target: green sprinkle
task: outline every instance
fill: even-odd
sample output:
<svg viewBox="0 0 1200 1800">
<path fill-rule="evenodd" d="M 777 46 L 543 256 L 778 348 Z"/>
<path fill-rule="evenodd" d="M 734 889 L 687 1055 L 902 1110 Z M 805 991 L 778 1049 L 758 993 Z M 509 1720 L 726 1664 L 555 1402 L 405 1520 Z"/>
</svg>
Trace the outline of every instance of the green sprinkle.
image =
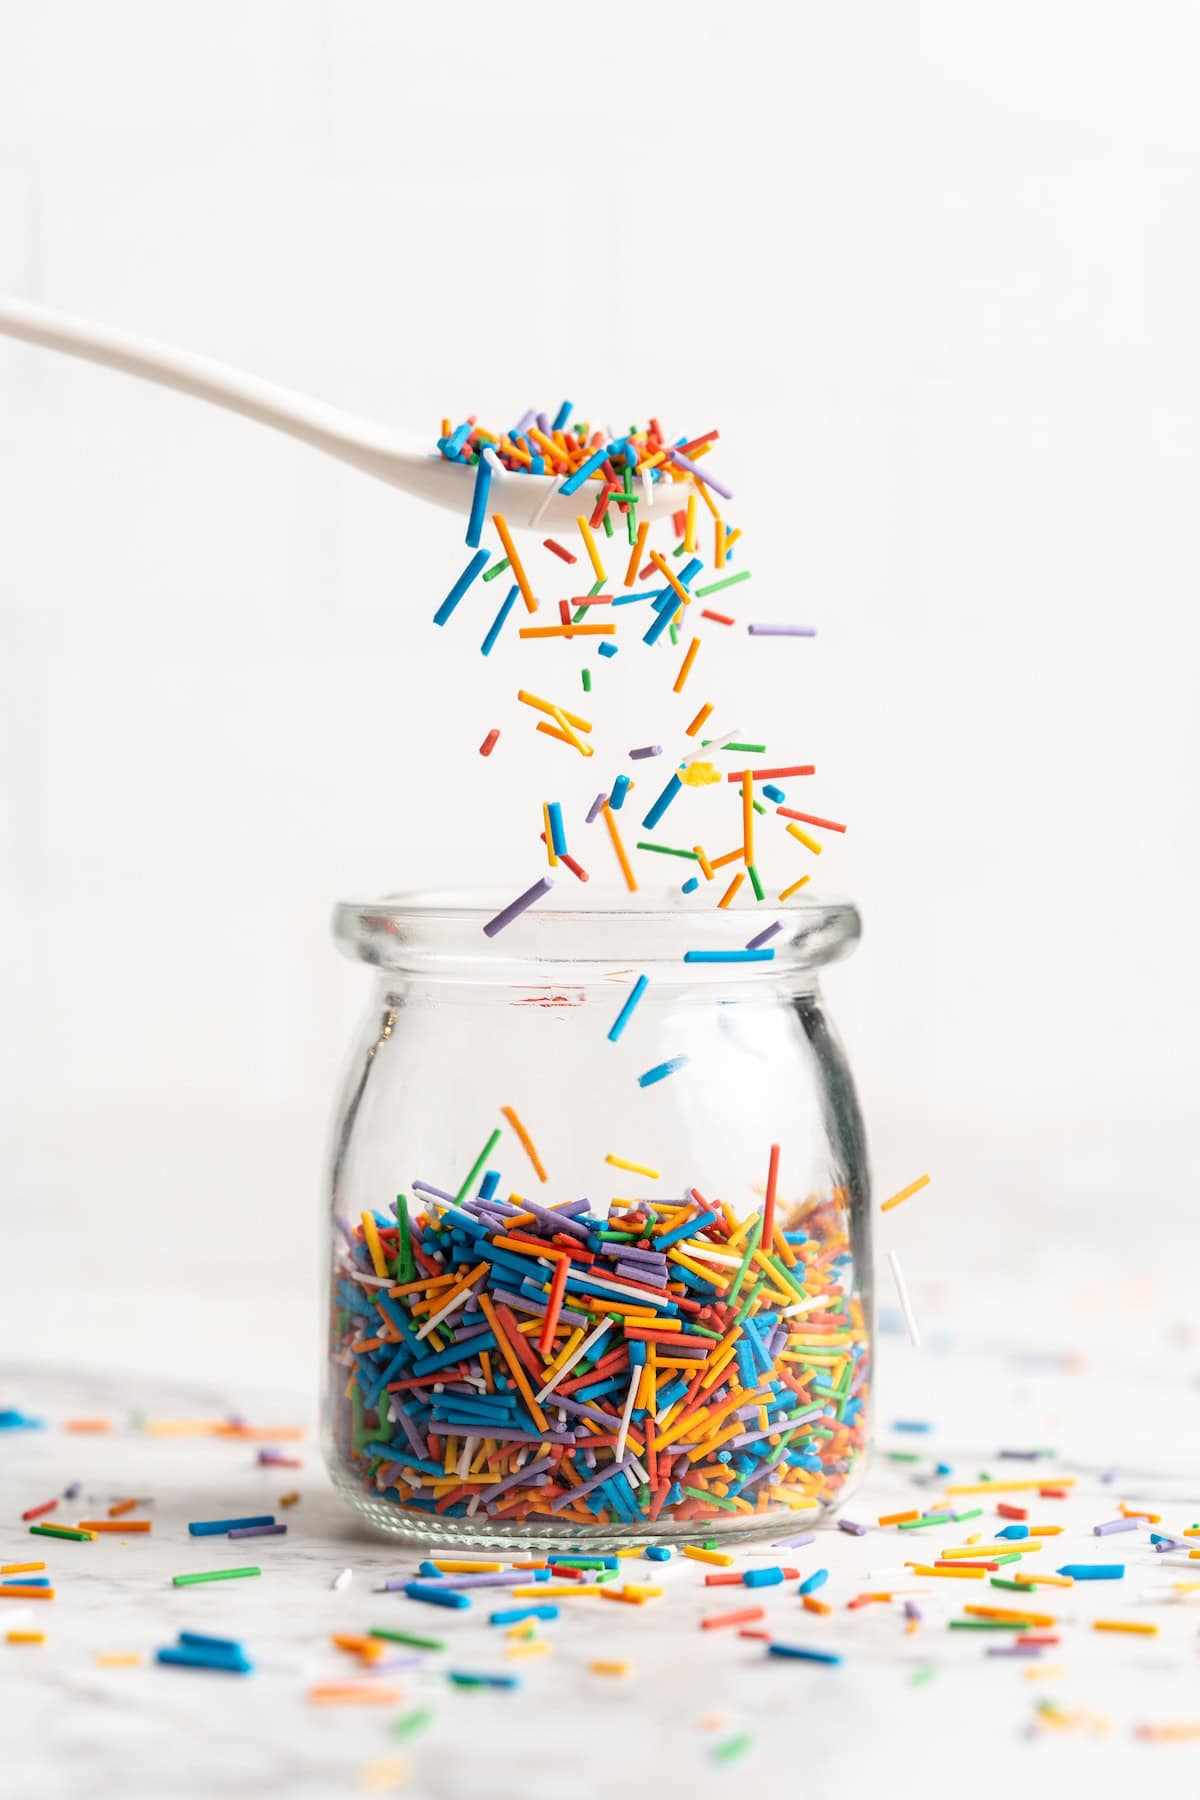
<svg viewBox="0 0 1200 1800">
<path fill-rule="evenodd" d="M 703 1541 L 701 1547 L 706 1550 L 711 1551 L 715 1551 L 719 1550 L 719 1540 L 715 1538 L 711 1538 Z"/>
<path fill-rule="evenodd" d="M 762 1275 L 748 1293 L 732 1323 L 730 1330 L 738 1330 L 752 1309 L 762 1288 L 766 1282 L 766 1277 Z"/>
<path fill-rule="evenodd" d="M 1026 1619 L 1010 1620 L 988 1619 L 950 1619 L 949 1624 L 950 1629 L 1023 1631 L 1031 1628 L 1033 1621 Z"/>
<path fill-rule="evenodd" d="M 572 619 L 572 624 L 577 624 L 583 621 L 589 609 L 586 603 L 579 606 Z"/>
<path fill-rule="evenodd" d="M 602 524 L 606 537 L 611 538 L 614 533 L 614 529 L 611 518 L 609 508 L 606 504 L 602 517 Z"/>
<path fill-rule="evenodd" d="M 563 1555 L 553 1554 L 547 1559 L 552 1565 L 589 1570 L 603 1570 L 608 1566 L 602 1558 L 578 1555 Z"/>
<path fill-rule="evenodd" d="M 233 1569 L 226 1569 L 197 1573 L 176 1575 L 172 1578 L 174 1586 L 183 1586 L 228 1579 L 260 1576 L 262 1571 L 257 1565 Z"/>
<path fill-rule="evenodd" d="M 927 1665 L 914 1672 L 910 1679 L 910 1685 L 925 1685 L 935 1677 L 937 1671 L 935 1665 Z"/>
<path fill-rule="evenodd" d="M 754 809 L 760 815 L 765 816 L 767 809 L 756 799 L 751 801 Z"/>
<path fill-rule="evenodd" d="M 764 898 L 764 890 L 759 875 L 755 866 L 751 864 L 746 868 L 756 900 L 761 902 Z"/>
<path fill-rule="evenodd" d="M 1013 1552 L 1004 1554 L 993 1554 L 986 1559 L 995 1562 L 999 1565 L 1015 1562 L 1020 1562 L 1022 1559 L 1020 1552 Z"/>
<path fill-rule="evenodd" d="M 474 1185 L 501 1136 L 500 1128 L 496 1128 L 480 1153 L 457 1194 L 455 1204 L 460 1206 Z"/>
<path fill-rule="evenodd" d="M 982 1516 L 983 1512 L 983 1507 L 975 1507 L 975 1508 L 963 1511 L 956 1511 L 953 1516 L 955 1522 L 961 1522 Z"/>
<path fill-rule="evenodd" d="M 952 1521 L 953 1515 L 947 1511 L 922 1517 L 916 1520 L 906 1521 L 901 1521 L 897 1527 L 901 1530 L 909 1530 L 944 1524 Z"/>
<path fill-rule="evenodd" d="M 591 673 L 588 668 L 584 668 L 581 672 L 581 676 L 582 688 L 585 693 L 590 693 L 592 689 Z"/>
<path fill-rule="evenodd" d="M 695 597 L 703 598 L 751 578 L 751 571 L 743 570 L 735 574 L 716 582 L 694 590 Z"/>
<path fill-rule="evenodd" d="M 886 1455 L 888 1460 L 901 1463 L 916 1463 L 922 1460 L 921 1454 L 914 1452 L 890 1451 Z"/>
<path fill-rule="evenodd" d="M 605 584 L 603 578 L 596 581 L 589 590 L 589 598 L 601 593 Z"/>
<path fill-rule="evenodd" d="M 399 1232 L 399 1246 L 394 1270 L 397 1280 L 402 1283 L 410 1283 L 415 1277 L 415 1265 L 412 1253 L 410 1225 L 407 1198 L 403 1193 L 397 1195 L 396 1203 Z"/>
<path fill-rule="evenodd" d="M 754 1741 L 749 1733 L 742 1733 L 714 1746 L 711 1752 L 711 1757 L 714 1762 L 722 1765 L 734 1760 L 748 1750 Z"/>
<path fill-rule="evenodd" d="M 392 1628 L 371 1628 L 368 1632 L 368 1636 L 396 1643 L 413 1648 L 434 1651 L 442 1651 L 445 1647 L 444 1641 Z"/>
<path fill-rule="evenodd" d="M 637 849 L 675 856 L 698 861 L 698 854 L 693 850 L 672 847 L 644 841 L 639 841 L 636 845 Z"/>
<path fill-rule="evenodd" d="M 672 621 L 668 628 L 668 635 L 673 646 L 677 646 L 679 642 L 679 634 L 676 624 Z"/>
<path fill-rule="evenodd" d="M 762 1228 L 762 1214 L 755 1221 L 747 1240 L 745 1253 L 731 1287 L 724 1297 L 726 1303 L 733 1303 L 736 1299 L 758 1246 Z"/>
<path fill-rule="evenodd" d="M 356 1376 L 351 1387 L 351 1438 L 352 1450 L 356 1452 L 362 1448 L 365 1435 L 363 1397 L 356 1370 Z"/>
<path fill-rule="evenodd" d="M 435 1714 L 433 1708 L 419 1708 L 398 1718 L 391 1727 L 392 1736 L 405 1740 L 424 1730 L 433 1720 Z M 374 1633 L 372 1635 L 390 1635 Z"/>
<path fill-rule="evenodd" d="M 1029 1583 L 993 1575 L 989 1578 L 991 1586 L 1013 1591 L 1019 1591 L 1029 1595 Z"/>
<path fill-rule="evenodd" d="M 35 1524 L 29 1527 L 31 1535 L 42 1535 L 78 1541 L 90 1541 L 96 1534 L 84 1530 L 60 1526 L 42 1525 Z"/>
<path fill-rule="evenodd" d="M 492 566 L 491 568 L 485 571 L 482 578 L 485 582 L 493 580 L 510 566 L 509 560 L 505 558 Z"/>
<path fill-rule="evenodd" d="M 635 545 L 637 536 L 636 517 L 634 510 L 631 507 L 626 513 L 628 542 L 631 548 Z"/>
</svg>

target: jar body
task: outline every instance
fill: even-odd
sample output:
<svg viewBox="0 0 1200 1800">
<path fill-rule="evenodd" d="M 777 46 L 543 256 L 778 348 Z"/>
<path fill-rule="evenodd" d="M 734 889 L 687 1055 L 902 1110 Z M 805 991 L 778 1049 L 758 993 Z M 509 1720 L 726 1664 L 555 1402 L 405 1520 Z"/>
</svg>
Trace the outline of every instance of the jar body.
<svg viewBox="0 0 1200 1800">
<path fill-rule="evenodd" d="M 842 1500 L 862 1469 L 869 1421 L 872 1298 L 866 1145 L 851 1075 L 826 1015 L 810 957 L 790 958 L 763 972 L 563 956 L 498 968 L 435 955 L 381 971 L 344 1083 L 332 1154 L 326 1454 L 336 1487 L 375 1525 L 395 1535 L 463 1544 L 623 1543 L 778 1533 L 785 1518 L 802 1525 Z M 617 1042 L 607 1036 L 640 971 L 649 980 Z"/>
</svg>

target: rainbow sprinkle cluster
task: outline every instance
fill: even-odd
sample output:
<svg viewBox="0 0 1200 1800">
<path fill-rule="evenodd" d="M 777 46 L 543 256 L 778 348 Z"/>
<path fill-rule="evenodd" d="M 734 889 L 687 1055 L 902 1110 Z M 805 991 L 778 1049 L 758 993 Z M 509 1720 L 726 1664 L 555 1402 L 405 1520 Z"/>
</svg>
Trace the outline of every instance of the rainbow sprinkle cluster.
<svg viewBox="0 0 1200 1800">
<path fill-rule="evenodd" d="M 868 1340 L 856 1285 L 846 1192 L 777 1207 L 779 1146 L 771 1146 L 765 1203 L 740 1210 L 688 1187 L 676 1202 L 618 1201 L 595 1215 L 587 1199 L 549 1206 L 498 1194 L 499 1170 L 486 1168 L 500 1131 L 495 1131 L 456 1193 L 413 1181 L 419 1214 L 399 1195 L 394 1215 L 365 1211 L 336 1249 L 332 1303 L 332 1419 L 344 1474 L 358 1489 L 410 1512 L 519 1525 L 534 1520 L 632 1530 L 663 1521 L 745 1521 L 780 1510 L 816 1511 L 839 1495 L 864 1443 Z M 727 571 L 742 532 L 726 524 L 718 502 L 733 497 L 705 462 L 718 433 L 670 441 L 656 419 L 619 437 L 571 422 L 567 402 L 553 416 L 529 412 L 507 433 L 443 420 L 441 456 L 476 469 L 465 542 L 472 554 L 433 616 L 438 628 L 449 625 L 473 587 L 508 570 L 512 583 L 479 648 L 490 656 L 519 600 L 535 616 L 551 579 L 561 588 L 556 622 L 519 625 L 529 660 L 558 660 L 570 639 L 592 642 L 610 664 L 621 620 L 652 650 L 694 614 L 698 623 L 671 686 L 680 696 L 698 663 L 700 619 L 726 630 L 736 621 L 699 603 L 750 576 Z M 769 800 L 810 854 L 823 848 L 800 824 L 841 832 L 841 824 L 789 809 L 777 781 L 814 774 L 811 764 L 717 770 L 715 755 L 763 756 L 736 728 L 696 743 L 715 706 L 707 702 L 676 728 L 684 746 L 643 814 L 636 850 L 691 861 L 683 892 L 728 908 L 747 879 L 757 902 L 766 898 L 755 851 L 756 820 Z M 544 538 L 536 566 L 521 559 L 498 498 L 511 474 L 547 475 L 546 501 L 579 493 L 575 546 Z M 652 835 L 685 787 L 724 794 L 735 783 L 740 835 L 727 853 L 659 843 Z M 494 938 L 553 888 L 559 864 L 587 882 L 559 797 L 538 804 L 544 874 L 482 926 Z M 516 694 L 543 736 L 588 760 L 596 755 L 591 719 L 523 687 Z M 602 819 L 625 888 L 638 886 L 618 817 L 636 783 L 621 769 L 587 808 L 583 829 Z M 756 930 L 744 948 L 680 951 L 684 962 L 771 962 L 782 919 Z M 606 1037 L 633 1032 L 647 977 L 634 979 Z M 652 518 L 670 520 L 679 539 L 669 557 L 647 544 Z M 511 1107 L 501 1109 L 543 1183 L 547 1178 L 529 1134 Z M 644 1070 L 637 1081 L 649 1089 L 687 1066 L 678 1054 Z M 664 754 L 659 742 L 628 748 L 628 770 L 640 771 Z M 752 635 L 812 636 L 808 626 L 750 624 Z M 712 553 L 698 549 L 700 507 L 712 515 Z M 594 579 L 588 591 L 570 571 L 584 557 Z M 479 748 L 490 758 L 501 735 L 494 727 Z M 726 886 L 715 873 L 730 862 L 740 865 Z M 784 901 L 809 879 L 804 874 L 781 889 Z M 678 507 L 655 490 L 679 484 Z M 618 524 L 629 549 L 612 555 Z M 490 525 L 499 557 L 482 541 Z M 698 586 L 707 559 L 715 578 Z"/>
<path fill-rule="evenodd" d="M 428 1204 L 414 1219 L 401 1195 L 397 1220 L 367 1213 L 338 1256 L 332 1328 L 338 1363 L 352 1372 L 335 1419 L 338 1448 L 360 1483 L 397 1505 L 436 1515 L 517 1522 L 537 1519 L 636 1528 L 665 1516 L 679 1523 L 816 1508 L 835 1498 L 863 1445 L 867 1341 L 840 1204 L 814 1202 L 791 1229 L 775 1223 L 769 1248 L 761 1243 L 763 1215 L 738 1223 L 729 1208 L 690 1194 L 678 1204 L 631 1202 L 603 1218 L 590 1216 L 587 1201 L 556 1208 L 498 1200 L 495 1173 L 486 1174 L 475 1198 L 476 1171 L 456 1197 L 417 1183 Z"/>
</svg>

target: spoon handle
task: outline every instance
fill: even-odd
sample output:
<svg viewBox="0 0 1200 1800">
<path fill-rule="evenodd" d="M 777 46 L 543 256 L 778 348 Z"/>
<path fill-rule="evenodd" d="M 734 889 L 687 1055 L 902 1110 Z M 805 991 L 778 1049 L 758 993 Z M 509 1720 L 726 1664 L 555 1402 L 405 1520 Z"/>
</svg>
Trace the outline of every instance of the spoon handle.
<svg viewBox="0 0 1200 1800">
<path fill-rule="evenodd" d="M 134 334 L 13 298 L 0 296 L 0 334 L 99 364 L 197 398 L 280 431 L 396 485 L 405 486 L 404 469 L 418 454 L 393 432 L 360 417 L 220 363 Z"/>
</svg>

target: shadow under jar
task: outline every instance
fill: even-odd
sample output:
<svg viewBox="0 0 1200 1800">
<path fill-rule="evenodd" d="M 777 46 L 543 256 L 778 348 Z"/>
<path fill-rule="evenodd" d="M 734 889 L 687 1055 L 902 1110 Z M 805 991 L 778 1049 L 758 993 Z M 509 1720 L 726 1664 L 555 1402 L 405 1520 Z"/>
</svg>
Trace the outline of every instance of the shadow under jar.
<svg viewBox="0 0 1200 1800">
<path fill-rule="evenodd" d="M 533 907 L 493 938 L 482 931 L 505 897 L 414 893 L 335 909 L 338 946 L 378 972 L 347 1074 L 332 1147 L 326 1454 L 336 1487 L 372 1524 L 395 1536 L 460 1545 L 554 1547 L 777 1535 L 839 1504 L 861 1472 L 868 1434 L 872 1304 L 867 1147 L 852 1077 L 818 991 L 817 970 L 854 947 L 861 924 L 851 904 L 818 901 L 784 907 L 770 960 L 684 961 L 684 951 L 739 951 L 758 921 L 743 911 L 687 912 L 678 899 Z M 616 1041 L 609 1034 L 641 975 L 647 982 Z M 767 1196 L 773 1145 L 780 1150 L 772 1205 Z"/>
</svg>

